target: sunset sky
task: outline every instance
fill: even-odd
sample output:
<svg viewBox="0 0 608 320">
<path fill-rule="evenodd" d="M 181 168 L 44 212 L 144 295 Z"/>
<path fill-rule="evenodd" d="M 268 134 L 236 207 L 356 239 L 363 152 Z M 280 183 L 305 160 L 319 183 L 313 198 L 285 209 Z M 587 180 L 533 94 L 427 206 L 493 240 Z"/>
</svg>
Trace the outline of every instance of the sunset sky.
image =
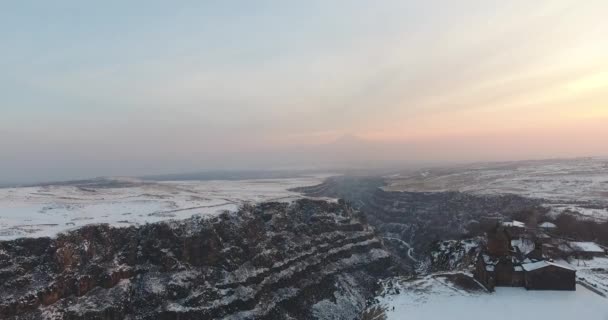
<svg viewBox="0 0 608 320">
<path fill-rule="evenodd" d="M 113 175 L 134 175 L 214 169 L 303 165 L 286 155 L 299 146 L 330 144 L 341 137 L 353 135 L 368 143 L 405 147 L 393 159 L 413 162 L 474 161 L 608 155 L 608 0 L 420 1 L 390 0 L 229 1 L 21 1 L 0 3 L 0 183 Z M 363 157 L 375 157 L 361 149 Z"/>
</svg>

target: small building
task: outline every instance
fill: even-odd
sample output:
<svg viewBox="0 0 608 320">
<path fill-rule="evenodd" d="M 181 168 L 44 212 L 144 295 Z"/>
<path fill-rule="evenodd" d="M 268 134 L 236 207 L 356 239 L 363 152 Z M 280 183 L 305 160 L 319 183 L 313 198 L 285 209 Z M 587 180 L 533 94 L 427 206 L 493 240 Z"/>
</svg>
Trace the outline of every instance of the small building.
<svg viewBox="0 0 608 320">
<path fill-rule="evenodd" d="M 493 291 L 495 287 L 524 287 L 525 273 L 523 268 L 517 261 L 516 257 L 491 257 L 486 254 L 482 254 L 478 260 L 474 274 L 474 277 L 488 289 Z"/>
<path fill-rule="evenodd" d="M 569 242 L 568 245 L 572 249 L 572 253 L 576 258 L 581 259 L 591 259 L 594 257 L 600 257 L 606 255 L 606 251 L 600 246 L 593 242 Z"/>
<path fill-rule="evenodd" d="M 524 264 L 521 266 L 524 271 L 524 287 L 529 290 L 567 290 L 572 291 L 576 290 L 576 270 L 572 268 L 561 265 L 548 261 L 540 261 Z"/>
</svg>

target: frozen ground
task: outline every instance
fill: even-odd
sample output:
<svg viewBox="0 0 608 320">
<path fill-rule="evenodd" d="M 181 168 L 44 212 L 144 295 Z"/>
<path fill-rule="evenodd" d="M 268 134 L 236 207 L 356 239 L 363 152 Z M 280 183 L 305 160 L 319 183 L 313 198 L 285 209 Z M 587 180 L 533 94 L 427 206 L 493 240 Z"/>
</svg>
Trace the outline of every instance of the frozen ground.
<svg viewBox="0 0 608 320">
<path fill-rule="evenodd" d="M 21 237 L 53 236 L 63 231 L 94 223 L 107 223 L 119 226 L 135 225 L 169 219 L 182 219 L 196 214 L 207 215 L 216 214 L 224 210 L 235 210 L 242 204 L 248 202 L 275 201 L 291 201 L 303 196 L 287 190 L 294 187 L 309 186 L 321 183 L 325 176 L 320 175 L 285 179 L 267 179 L 232 181 L 178 181 L 158 182 L 142 181 L 131 179 L 103 179 L 80 183 L 18 188 L 0 188 L 0 240 L 9 240 Z"/>
<path fill-rule="evenodd" d="M 599 292 L 603 293 L 606 296 L 608 296 L 608 258 L 602 257 L 597 257 L 591 260 L 579 260 L 573 259 L 569 262 L 563 261 L 558 261 L 558 263 L 570 266 L 571 267 L 577 269 L 577 280 L 590 286 Z"/>
<path fill-rule="evenodd" d="M 490 293 L 480 290 L 472 290 L 463 288 L 441 277 L 429 276 L 413 281 L 400 281 L 392 280 L 390 284 L 385 283 L 385 288 L 390 287 L 389 292 L 379 299 L 379 304 L 386 309 L 387 320 L 423 319 L 428 320 L 460 319 L 475 320 L 508 320 L 512 319 L 525 320 L 534 320 L 543 319 L 562 320 L 581 319 L 608 320 L 608 300 L 580 286 L 573 292 L 551 291 L 527 291 L 522 288 L 497 288 L 495 293 Z"/>
<path fill-rule="evenodd" d="M 535 198 L 547 199 L 548 205 L 558 214 L 566 210 L 577 211 L 584 215 L 601 219 L 608 219 L 608 159 L 584 158 L 582 159 L 529 161 L 465 165 L 457 167 L 428 169 L 409 174 L 395 175 L 388 177 L 388 185 L 387 190 L 396 191 L 458 191 L 479 194 L 495 194 L 510 193 Z"/>
</svg>

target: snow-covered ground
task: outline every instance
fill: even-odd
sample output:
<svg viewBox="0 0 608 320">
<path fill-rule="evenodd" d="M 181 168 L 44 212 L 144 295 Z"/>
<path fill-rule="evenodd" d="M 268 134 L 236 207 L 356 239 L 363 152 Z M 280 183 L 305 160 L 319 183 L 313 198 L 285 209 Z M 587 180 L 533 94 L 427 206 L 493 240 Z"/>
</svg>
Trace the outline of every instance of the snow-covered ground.
<svg viewBox="0 0 608 320">
<path fill-rule="evenodd" d="M 482 290 L 466 290 L 441 277 L 431 275 L 414 281 L 400 281 L 392 280 L 390 292 L 378 298 L 379 304 L 385 308 L 388 320 L 422 319 L 429 320 L 459 319 L 476 320 L 508 320 L 512 319 L 525 320 L 534 320 L 543 319 L 562 320 L 581 319 L 608 320 L 608 300 L 588 290 L 581 286 L 577 286 L 577 290 L 572 292 L 560 291 L 528 291 L 523 288 L 497 288 L 495 293 L 488 293 Z"/>
<path fill-rule="evenodd" d="M 565 212 L 574 212 L 584 217 L 588 218 L 592 218 L 600 220 L 608 221 L 608 204 L 604 205 L 607 207 L 597 208 L 591 208 L 583 204 L 572 204 L 564 203 L 566 204 L 559 203 L 557 204 L 552 203 L 544 205 L 551 209 L 550 213 L 555 216 Z M 604 201 L 608 201 L 608 197 Z"/>
<path fill-rule="evenodd" d="M 597 257 L 591 260 L 581 260 L 573 259 L 569 262 L 563 261 L 558 261 L 559 264 L 563 264 L 576 269 L 577 271 L 576 275 L 579 282 L 582 282 L 594 288 L 608 297 L 608 258 L 604 257 Z"/>
<path fill-rule="evenodd" d="M 177 181 L 161 182 L 141 181 L 133 179 L 108 179 L 86 184 L 63 184 L 34 187 L 12 188 L 0 188 L 0 240 L 9 240 L 21 237 L 30 237 L 53 236 L 61 232 L 88 224 L 99 223 L 107 223 L 118 226 L 126 226 L 171 219 L 183 219 L 196 214 L 205 215 L 216 214 L 225 210 L 235 210 L 241 205 L 247 202 L 276 201 L 290 201 L 303 197 L 299 194 L 287 190 L 295 187 L 310 186 L 321 183 L 326 176 L 320 175 L 285 179 L 268 179 L 233 181 Z"/>
<path fill-rule="evenodd" d="M 387 177 L 388 183 L 387 190 L 394 191 L 420 191 L 424 192 L 455 191 L 467 192 L 477 194 L 501 194 L 508 193 L 535 198 L 546 199 L 555 213 L 560 213 L 568 209 L 579 212 L 584 215 L 602 219 L 608 219 L 608 160 L 597 158 L 584 158 L 580 159 L 531 161 L 477 164 L 445 168 L 435 168 L 404 175 Z"/>
</svg>

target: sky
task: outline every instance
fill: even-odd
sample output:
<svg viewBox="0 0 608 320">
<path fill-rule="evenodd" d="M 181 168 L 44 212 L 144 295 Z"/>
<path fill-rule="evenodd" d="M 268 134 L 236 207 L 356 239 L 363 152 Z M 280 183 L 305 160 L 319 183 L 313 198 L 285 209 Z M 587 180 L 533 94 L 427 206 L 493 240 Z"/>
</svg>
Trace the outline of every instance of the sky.
<svg viewBox="0 0 608 320">
<path fill-rule="evenodd" d="M 608 2 L 603 0 L 423 1 L 394 0 L 374 1 L 355 0 L 131 1 L 1 1 L 0 7 L 0 182 L 58 180 L 111 175 L 137 175 L 217 169 L 300 167 L 323 165 L 325 161 L 349 162 L 326 155 L 335 147 L 353 151 L 339 154 L 374 164 L 387 162 L 430 163 L 462 161 L 480 161 L 608 155 Z"/>
</svg>

